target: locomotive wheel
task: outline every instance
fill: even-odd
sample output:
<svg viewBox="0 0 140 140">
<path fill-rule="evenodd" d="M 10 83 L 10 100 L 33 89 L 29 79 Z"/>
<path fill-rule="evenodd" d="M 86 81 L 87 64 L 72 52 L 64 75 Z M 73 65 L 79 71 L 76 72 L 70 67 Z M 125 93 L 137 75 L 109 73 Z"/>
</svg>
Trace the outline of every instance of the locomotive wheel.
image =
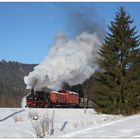
<svg viewBox="0 0 140 140">
<path fill-rule="evenodd" d="M 77 104 L 76 103 L 75 108 L 79 108 L 79 105 Z"/>
</svg>

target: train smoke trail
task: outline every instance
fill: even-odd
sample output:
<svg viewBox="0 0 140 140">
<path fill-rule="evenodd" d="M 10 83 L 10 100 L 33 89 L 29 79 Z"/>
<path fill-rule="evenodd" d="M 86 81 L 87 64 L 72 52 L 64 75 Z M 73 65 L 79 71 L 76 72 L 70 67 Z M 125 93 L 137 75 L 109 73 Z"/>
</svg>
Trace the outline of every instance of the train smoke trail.
<svg viewBox="0 0 140 140">
<path fill-rule="evenodd" d="M 71 10 L 67 12 L 68 20 L 67 26 L 69 30 L 77 35 L 78 35 L 84 32 L 92 33 L 96 33 L 96 34 L 100 39 L 101 40 L 103 39 L 104 35 L 104 21 L 105 23 L 104 19 L 101 18 L 97 15 L 96 10 L 94 6 L 88 6 L 84 5 L 82 6 L 81 4 L 81 6 L 77 8 L 78 7 L 74 8 L 76 7 L 71 7 L 72 10 Z"/>
<path fill-rule="evenodd" d="M 57 90 L 61 88 L 63 82 L 67 82 L 71 85 L 73 85 L 81 83 L 91 76 L 98 67 L 96 63 L 99 49 L 100 41 L 96 33 L 91 33 L 83 32 L 83 33 L 79 35 L 74 39 L 69 39 L 64 33 L 60 33 L 57 37 L 53 45 L 50 49 L 48 56 L 38 65 L 36 66 L 32 72 L 30 72 L 28 76 L 24 77 L 24 79 L 27 89 L 29 89 L 33 88 L 36 90 L 40 90 L 45 87 L 53 89 L 57 89 Z"/>
</svg>

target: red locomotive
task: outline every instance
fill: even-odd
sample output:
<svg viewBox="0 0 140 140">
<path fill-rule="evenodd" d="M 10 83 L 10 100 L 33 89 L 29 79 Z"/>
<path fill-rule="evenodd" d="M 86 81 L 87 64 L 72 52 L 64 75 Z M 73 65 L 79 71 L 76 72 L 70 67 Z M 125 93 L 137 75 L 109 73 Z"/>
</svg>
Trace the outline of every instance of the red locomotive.
<svg viewBox="0 0 140 140">
<path fill-rule="evenodd" d="M 38 91 L 34 92 L 32 88 L 31 93 L 31 94 L 29 94 L 26 98 L 26 106 L 29 107 L 57 107 L 61 106 L 62 107 L 79 107 L 80 101 L 79 94 L 77 93 L 65 90 L 56 91 L 52 91 L 49 93 L 41 91 Z"/>
</svg>

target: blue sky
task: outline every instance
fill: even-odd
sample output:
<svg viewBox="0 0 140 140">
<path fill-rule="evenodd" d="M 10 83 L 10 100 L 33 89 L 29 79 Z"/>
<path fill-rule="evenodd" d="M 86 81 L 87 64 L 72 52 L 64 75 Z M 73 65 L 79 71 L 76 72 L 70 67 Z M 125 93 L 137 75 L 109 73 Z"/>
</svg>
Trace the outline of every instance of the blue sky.
<svg viewBox="0 0 140 140">
<path fill-rule="evenodd" d="M 108 24 L 112 21 L 115 14 L 120 6 L 123 6 L 128 12 L 134 20 L 134 26 L 135 24 L 140 35 L 140 15 L 139 17 L 140 9 L 140 3 L 134 3 L 106 2 L 108 3 L 103 2 L 81 3 L 71 3 L 65 2 L 67 3 L 62 2 L 52 3 L 45 2 L 41 3 L 2 3 L 1 1 L 0 6 L 0 60 L 4 59 L 8 61 L 15 61 L 32 64 L 35 63 L 39 63 L 47 56 L 49 48 L 53 42 L 56 34 L 60 32 L 64 32 L 70 36 L 73 37 L 77 34 L 69 28 L 69 24 L 68 13 L 73 11 L 75 9 L 83 9 L 89 7 L 94 7 L 95 13 L 102 23 L 106 32 Z M 91 18 L 94 18 L 92 14 L 91 13 Z"/>
</svg>

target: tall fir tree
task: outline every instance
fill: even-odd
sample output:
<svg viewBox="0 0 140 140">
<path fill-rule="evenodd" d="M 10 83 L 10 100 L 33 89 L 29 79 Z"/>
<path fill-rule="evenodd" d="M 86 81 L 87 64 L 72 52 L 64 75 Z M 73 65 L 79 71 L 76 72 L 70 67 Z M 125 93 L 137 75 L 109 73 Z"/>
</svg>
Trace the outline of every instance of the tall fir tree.
<svg viewBox="0 0 140 140">
<path fill-rule="evenodd" d="M 108 27 L 110 32 L 105 35 L 105 37 L 103 45 L 102 45 L 99 53 L 100 55 L 98 63 L 102 71 L 96 73 L 94 86 L 93 93 L 94 107 L 96 111 L 104 113 L 115 114 L 126 114 L 126 115 L 134 113 L 140 111 L 140 49 L 139 47 L 140 43 L 139 36 L 137 36 L 136 26 L 132 27 L 133 20 L 132 20 L 130 16 L 125 10 L 123 7 L 120 7 L 115 17 L 113 22 L 110 23 L 112 24 Z"/>
</svg>

